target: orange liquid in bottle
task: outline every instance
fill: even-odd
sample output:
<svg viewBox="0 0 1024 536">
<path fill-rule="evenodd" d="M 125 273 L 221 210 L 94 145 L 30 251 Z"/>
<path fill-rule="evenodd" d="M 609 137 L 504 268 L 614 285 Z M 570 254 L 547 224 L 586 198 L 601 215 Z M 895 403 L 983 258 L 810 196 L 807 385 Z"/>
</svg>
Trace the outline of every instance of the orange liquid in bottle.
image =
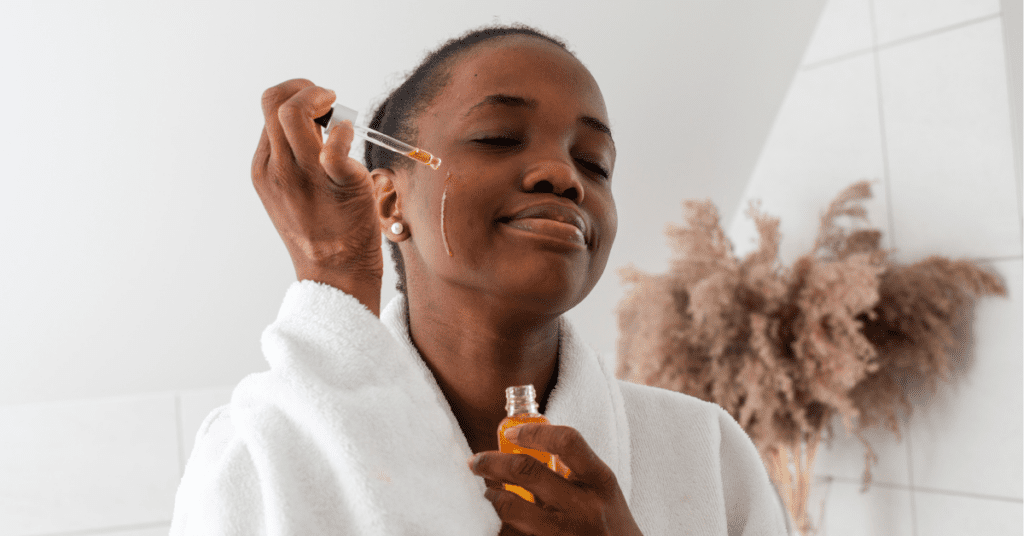
<svg viewBox="0 0 1024 536">
<path fill-rule="evenodd" d="M 510 387 L 509 390 L 529 387 L 530 397 L 525 411 L 521 410 L 521 406 L 510 407 L 509 412 L 520 411 L 507 417 L 500 423 L 497 431 L 498 435 L 499 451 L 503 453 L 522 454 L 527 454 L 542 462 L 551 470 L 566 478 L 570 475 L 569 469 L 559 461 L 558 456 L 547 452 L 518 446 L 505 438 L 504 431 L 508 428 L 527 423 L 536 423 L 551 424 L 544 416 L 536 412 L 536 404 L 533 400 L 533 389 L 531 385 L 521 387 Z M 519 486 L 511 484 L 504 484 L 504 488 L 520 496 L 531 503 L 535 502 L 534 495 L 527 490 Z M 512 395 L 506 391 L 509 398 L 509 406 L 513 406 Z"/>
</svg>

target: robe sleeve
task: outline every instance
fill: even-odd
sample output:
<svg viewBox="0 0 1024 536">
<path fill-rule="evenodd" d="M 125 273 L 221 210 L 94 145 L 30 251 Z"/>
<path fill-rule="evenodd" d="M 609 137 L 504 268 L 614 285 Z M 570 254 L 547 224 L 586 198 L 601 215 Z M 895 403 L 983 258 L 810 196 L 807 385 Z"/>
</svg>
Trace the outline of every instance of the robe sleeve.
<svg viewBox="0 0 1024 536">
<path fill-rule="evenodd" d="M 770 480 L 766 468 L 751 439 L 727 411 L 718 406 L 721 438 L 720 448 L 722 483 L 727 513 L 728 536 L 784 536 L 791 533 L 788 514 L 774 485 Z"/>
<path fill-rule="evenodd" d="M 228 405 L 212 410 L 201 425 L 177 492 L 169 536 L 187 536 L 214 533 L 225 536 L 264 535 L 266 531 L 262 523 L 263 500 L 255 468 L 244 443 L 238 438 L 232 425 Z M 201 520 L 201 526 L 196 526 L 195 520 Z"/>
</svg>

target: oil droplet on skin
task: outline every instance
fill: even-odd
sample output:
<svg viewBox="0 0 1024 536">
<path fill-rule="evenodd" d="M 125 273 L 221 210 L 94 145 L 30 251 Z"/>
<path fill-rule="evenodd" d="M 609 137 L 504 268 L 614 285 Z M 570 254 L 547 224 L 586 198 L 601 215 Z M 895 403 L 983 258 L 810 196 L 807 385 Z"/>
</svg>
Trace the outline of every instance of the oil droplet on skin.
<svg viewBox="0 0 1024 536">
<path fill-rule="evenodd" d="M 445 179 L 445 185 L 441 202 L 441 220 L 442 238 L 446 251 L 450 257 L 453 257 L 453 253 L 450 248 L 448 241 L 446 230 L 446 221 L 445 214 L 446 200 L 451 177 L 451 172 L 449 171 Z"/>
</svg>

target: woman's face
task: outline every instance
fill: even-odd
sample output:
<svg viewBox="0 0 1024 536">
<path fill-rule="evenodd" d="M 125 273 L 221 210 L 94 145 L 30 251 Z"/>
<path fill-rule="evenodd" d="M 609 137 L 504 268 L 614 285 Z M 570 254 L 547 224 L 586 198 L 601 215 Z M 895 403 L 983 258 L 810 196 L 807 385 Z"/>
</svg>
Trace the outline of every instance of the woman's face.
<svg viewBox="0 0 1024 536">
<path fill-rule="evenodd" d="M 417 117 L 418 145 L 442 158 L 442 165 L 437 172 L 421 165 L 397 174 L 398 208 L 411 238 L 401 243 L 411 294 L 452 285 L 478 293 L 483 298 L 538 313 L 560 314 L 576 305 L 591 291 L 603 272 L 618 226 L 610 179 L 616 157 L 602 94 L 589 72 L 567 52 L 546 41 L 517 35 L 483 43 L 459 58 L 442 93 Z"/>
</svg>

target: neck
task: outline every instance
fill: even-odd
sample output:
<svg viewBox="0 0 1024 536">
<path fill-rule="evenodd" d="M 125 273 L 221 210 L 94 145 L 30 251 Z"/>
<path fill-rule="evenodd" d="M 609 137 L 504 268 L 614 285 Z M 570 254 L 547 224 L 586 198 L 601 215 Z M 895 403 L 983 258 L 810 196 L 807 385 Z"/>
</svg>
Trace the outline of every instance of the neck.
<svg viewBox="0 0 1024 536">
<path fill-rule="evenodd" d="M 559 317 L 525 320 L 506 311 L 467 307 L 438 308 L 414 301 L 407 301 L 411 340 L 429 368 L 450 405 L 473 452 L 484 450 L 497 450 L 497 427 L 505 416 L 505 388 L 512 386 L 532 384 L 536 391 L 539 410 L 544 412 L 549 394 L 557 379 L 559 339 Z"/>
</svg>

